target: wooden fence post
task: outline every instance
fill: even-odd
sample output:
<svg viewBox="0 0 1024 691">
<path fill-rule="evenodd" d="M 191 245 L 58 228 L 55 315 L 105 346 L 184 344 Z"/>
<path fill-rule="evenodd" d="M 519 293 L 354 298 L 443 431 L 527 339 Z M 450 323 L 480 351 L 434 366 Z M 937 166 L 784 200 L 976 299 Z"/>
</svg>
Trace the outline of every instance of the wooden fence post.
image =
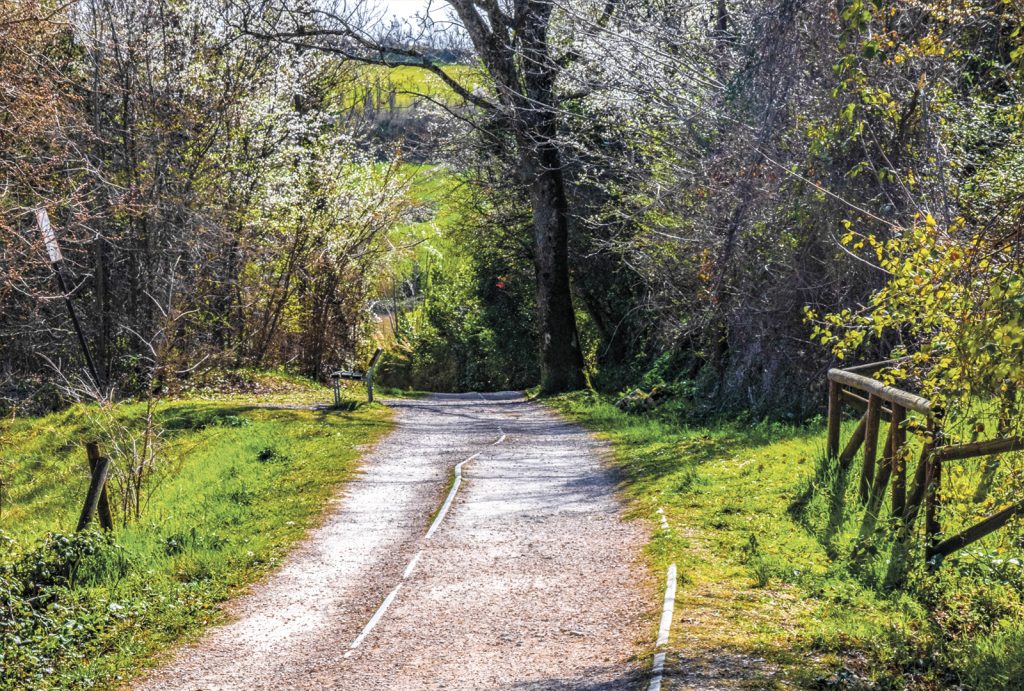
<svg viewBox="0 0 1024 691">
<path fill-rule="evenodd" d="M 113 530 L 113 522 L 106 488 L 105 481 L 101 488 L 97 509 L 97 514 L 102 528 L 106 530 Z M 86 446 L 90 469 L 90 474 L 95 474 L 97 466 L 100 460 L 100 454 L 97 442 L 88 442 Z"/>
<path fill-rule="evenodd" d="M 892 480 L 892 515 L 899 520 L 903 521 L 906 503 L 906 461 L 905 457 L 906 433 L 904 426 L 907 411 L 901 406 L 893 404 L 892 409 L 891 422 L 892 456 L 893 475 Z"/>
<path fill-rule="evenodd" d="M 383 348 L 377 347 L 368 365 L 366 375 L 366 380 L 368 396 L 368 402 L 372 403 L 374 399 L 373 384 L 373 379 L 376 366 L 383 352 Z"/>
<path fill-rule="evenodd" d="M 109 465 L 109 459 L 100 456 L 97 460 L 95 469 L 92 473 L 90 483 L 85 502 L 76 531 L 82 531 L 89 523 L 97 509 L 105 482 Z"/>
<path fill-rule="evenodd" d="M 866 419 L 863 415 L 843 451 L 839 457 L 839 466 L 844 469 L 848 467 L 859 450 L 864 441 L 866 424 Z"/>
<path fill-rule="evenodd" d="M 926 470 L 925 505 L 925 537 L 926 541 L 925 556 L 926 562 L 930 562 L 933 555 L 933 550 L 938 541 L 938 536 L 941 531 L 939 513 L 941 501 L 940 491 L 942 463 L 940 454 L 931 452 Z M 934 446 L 942 446 L 937 439 Z"/>
<path fill-rule="evenodd" d="M 927 483 L 927 474 L 930 463 L 930 459 L 934 446 L 934 440 L 928 440 L 923 446 L 909 495 L 906 502 L 904 517 L 904 522 L 908 527 L 912 527 L 916 520 L 925 491 Z M 933 428 L 933 424 L 929 422 L 929 434 Z"/>
<path fill-rule="evenodd" d="M 872 393 L 869 397 L 867 410 L 865 416 L 864 459 L 860 482 L 860 498 L 863 503 L 868 501 L 874 478 L 881 407 L 881 399 Z"/>
<path fill-rule="evenodd" d="M 893 469 L 893 453 L 895 445 L 895 427 L 890 425 L 883 453 L 882 461 L 878 466 L 877 474 L 871 484 L 859 536 L 857 552 L 864 543 L 874 533 L 884 497 Z"/>
</svg>

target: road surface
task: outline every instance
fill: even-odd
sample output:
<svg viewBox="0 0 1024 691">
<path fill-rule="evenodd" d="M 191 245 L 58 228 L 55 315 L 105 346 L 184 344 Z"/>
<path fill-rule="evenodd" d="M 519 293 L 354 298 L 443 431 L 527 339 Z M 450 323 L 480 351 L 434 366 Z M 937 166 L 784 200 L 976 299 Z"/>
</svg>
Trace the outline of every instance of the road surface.
<svg viewBox="0 0 1024 691">
<path fill-rule="evenodd" d="M 404 689 L 614 690 L 645 688 L 647 656 L 635 656 L 649 641 L 658 596 L 639 555 L 647 533 L 642 523 L 623 521 L 614 477 L 601 461 L 601 444 L 581 429 L 515 393 L 443 395 L 390 403 L 396 410 L 397 428 L 363 459 L 361 472 L 332 504 L 324 521 L 289 557 L 282 568 L 229 606 L 230 621 L 177 651 L 169 663 L 135 684 L 139 689 L 337 689 L 341 690 Z"/>
</svg>

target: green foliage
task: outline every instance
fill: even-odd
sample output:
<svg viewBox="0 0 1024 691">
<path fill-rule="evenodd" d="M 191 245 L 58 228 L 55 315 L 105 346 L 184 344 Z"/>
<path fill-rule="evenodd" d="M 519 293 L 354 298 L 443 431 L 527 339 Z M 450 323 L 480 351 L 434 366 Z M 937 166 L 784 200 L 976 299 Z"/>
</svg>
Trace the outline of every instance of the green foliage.
<svg viewBox="0 0 1024 691">
<path fill-rule="evenodd" d="M 411 245 L 411 251 L 393 258 L 391 283 L 385 286 L 394 310 L 391 316 L 394 344 L 381 368 L 381 383 L 395 387 L 440 391 L 490 390 L 523 388 L 535 382 L 537 370 L 532 271 L 493 246 L 487 238 L 466 228 L 470 189 L 441 168 L 409 167 L 412 180 L 411 199 L 420 220 L 398 227 L 393 235 L 395 244 Z"/>
<path fill-rule="evenodd" d="M 968 688 L 984 689 L 989 688 L 999 688 L 1012 689 L 1024 676 L 1024 626 L 1018 621 L 1002 620 L 993 632 L 968 643 L 962 657 L 967 664 L 962 677 Z"/>
<path fill-rule="evenodd" d="M 50 532 L 37 548 L 26 553 L 13 569 L 13 574 L 21 582 L 23 595 L 39 599 L 41 605 L 46 606 L 45 592 L 56 587 L 72 588 L 79 585 L 87 585 L 108 580 L 116 581 L 128 571 L 128 560 L 122 548 L 110 541 L 108 537 L 98 532 L 87 531 L 69 535 Z"/>
<path fill-rule="evenodd" d="M 868 309 L 855 314 L 851 309 L 826 316 L 813 337 L 830 346 L 839 360 L 858 350 L 867 339 L 878 339 L 887 334 L 900 333 L 902 342 L 889 353 L 894 356 L 911 356 L 881 375 L 890 382 L 912 378 L 920 381 L 921 393 L 950 415 L 965 416 L 980 396 L 998 396 L 1008 384 L 1021 382 L 1024 374 L 1024 283 L 1011 246 L 993 242 L 981 235 L 965 231 L 965 219 L 958 217 L 950 228 L 941 229 L 930 213 L 908 230 L 886 241 L 848 231 L 843 240 L 856 251 L 870 246 L 889 277 L 885 285 L 871 296 Z"/>
<path fill-rule="evenodd" d="M 451 106 L 458 106 L 462 101 L 439 77 L 419 67 L 407 66 L 389 67 L 356 63 L 343 65 L 339 78 L 342 85 L 339 89 L 339 105 L 343 108 L 364 112 L 368 109 L 378 110 L 403 109 L 424 105 L 427 98 Z M 445 73 L 471 89 L 484 83 L 484 77 L 476 67 L 456 64 L 444 66 Z"/>
</svg>

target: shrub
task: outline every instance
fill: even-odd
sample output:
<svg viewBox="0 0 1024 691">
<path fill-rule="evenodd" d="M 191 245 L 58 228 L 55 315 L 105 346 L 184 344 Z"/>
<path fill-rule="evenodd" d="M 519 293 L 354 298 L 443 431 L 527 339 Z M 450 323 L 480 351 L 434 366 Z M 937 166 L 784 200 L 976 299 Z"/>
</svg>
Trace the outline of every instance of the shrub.
<svg viewBox="0 0 1024 691">
<path fill-rule="evenodd" d="M 47 601 L 48 591 L 55 587 L 73 588 L 77 585 L 85 585 L 119 580 L 129 572 L 130 564 L 126 551 L 101 532 L 84 531 L 72 534 L 49 533 L 40 546 L 26 553 L 13 565 L 13 576 L 20 582 L 23 595 L 41 602 Z"/>
</svg>

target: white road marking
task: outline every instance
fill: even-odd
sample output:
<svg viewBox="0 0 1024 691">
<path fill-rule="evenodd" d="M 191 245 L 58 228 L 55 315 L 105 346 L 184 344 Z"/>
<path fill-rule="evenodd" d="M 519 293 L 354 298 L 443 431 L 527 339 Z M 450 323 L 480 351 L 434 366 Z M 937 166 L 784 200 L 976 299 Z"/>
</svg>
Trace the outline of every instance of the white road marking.
<svg viewBox="0 0 1024 691">
<path fill-rule="evenodd" d="M 662 646 L 668 643 L 674 608 L 677 574 L 676 564 L 672 563 L 668 568 L 667 572 L 666 589 L 664 599 L 662 616 L 656 646 Z"/>
<path fill-rule="evenodd" d="M 480 456 L 481 451 L 455 465 L 455 478 L 451 489 L 439 512 L 426 533 L 424 540 L 429 540 L 441 523 L 447 513 L 462 482 L 462 466 Z M 403 584 L 399 584 L 390 592 L 358 636 L 352 643 L 349 650 L 344 654 L 347 659 L 371 632 L 384 615 L 396 597 Z M 416 553 L 403 572 L 402 580 L 409 579 L 424 551 L 420 550 Z M 507 436 L 499 426 L 500 437 L 492 445 L 501 444 Z M 481 394 L 481 399 L 485 400 Z"/>
<path fill-rule="evenodd" d="M 666 585 L 663 603 L 663 608 L 656 645 L 659 649 L 669 643 L 669 635 L 673 617 L 677 577 L 677 568 L 675 562 L 668 567 L 666 577 Z M 651 673 L 652 675 L 647 691 L 660 691 L 662 683 L 666 656 L 666 652 L 658 652 L 654 655 Z M 669 526 L 665 517 L 663 509 L 659 507 L 657 511 L 660 517 L 661 527 L 665 530 L 669 530 Z"/>
<path fill-rule="evenodd" d="M 413 572 L 417 563 L 422 555 L 422 550 L 417 553 L 409 563 L 403 573 L 402 578 L 404 580 L 409 578 Z"/>
<path fill-rule="evenodd" d="M 451 489 L 439 512 L 427 532 L 425 539 L 429 540 L 437 529 L 447 513 L 460 485 L 462 481 L 462 466 L 478 457 L 481 453 L 478 453 L 455 465 L 455 478 Z"/>
<path fill-rule="evenodd" d="M 648 691 L 660 691 L 662 683 L 664 666 L 666 655 L 664 652 L 655 654 L 652 669 L 653 676 L 648 687 Z"/>
<path fill-rule="evenodd" d="M 381 619 L 396 597 L 402 586 L 399 584 L 395 589 L 390 592 L 359 635 L 350 646 L 350 650 L 345 653 L 345 657 L 349 657 L 352 653 L 362 642 L 369 634 Z"/>
</svg>

